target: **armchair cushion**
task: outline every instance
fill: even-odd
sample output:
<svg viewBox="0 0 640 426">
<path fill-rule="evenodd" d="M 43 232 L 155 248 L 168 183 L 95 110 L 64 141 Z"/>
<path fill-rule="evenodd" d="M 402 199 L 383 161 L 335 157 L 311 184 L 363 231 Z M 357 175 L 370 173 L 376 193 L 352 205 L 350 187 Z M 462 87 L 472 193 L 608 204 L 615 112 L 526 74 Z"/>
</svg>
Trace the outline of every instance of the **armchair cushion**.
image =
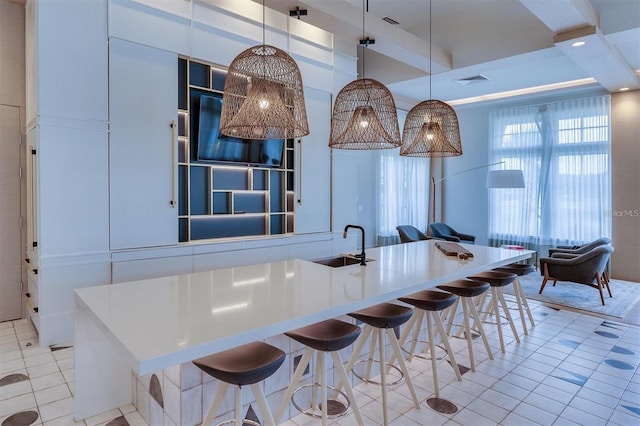
<svg viewBox="0 0 640 426">
<path fill-rule="evenodd" d="M 429 228 L 433 237 L 441 238 L 449 241 L 465 243 L 474 244 L 475 240 L 475 236 L 455 231 L 454 229 L 447 225 L 443 223 L 429 223 Z"/>
</svg>

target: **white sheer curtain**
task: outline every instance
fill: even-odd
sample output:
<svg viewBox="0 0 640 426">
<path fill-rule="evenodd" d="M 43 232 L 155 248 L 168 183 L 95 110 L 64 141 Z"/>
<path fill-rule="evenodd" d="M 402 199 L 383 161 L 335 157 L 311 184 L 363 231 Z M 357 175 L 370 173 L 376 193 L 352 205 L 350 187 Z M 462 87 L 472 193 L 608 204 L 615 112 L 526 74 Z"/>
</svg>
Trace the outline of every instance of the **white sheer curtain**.
<svg viewBox="0 0 640 426">
<path fill-rule="evenodd" d="M 377 174 L 378 189 L 377 228 L 377 245 L 384 245 L 395 244 L 399 242 L 396 226 L 405 224 L 412 225 L 424 232 L 426 231 L 428 216 L 429 184 L 429 159 L 401 157 L 398 149 L 391 150 L 379 150 Z M 407 112 L 398 111 L 399 120 L 401 129 Z"/>
<path fill-rule="evenodd" d="M 490 239 L 492 244 L 519 244 L 535 249 L 562 244 L 579 244 L 601 237 L 610 237 L 611 231 L 610 110 L 610 96 L 604 96 L 491 111 L 490 153 L 492 162 L 504 161 L 504 169 L 520 169 L 524 172 L 526 189 L 490 189 Z"/>
</svg>

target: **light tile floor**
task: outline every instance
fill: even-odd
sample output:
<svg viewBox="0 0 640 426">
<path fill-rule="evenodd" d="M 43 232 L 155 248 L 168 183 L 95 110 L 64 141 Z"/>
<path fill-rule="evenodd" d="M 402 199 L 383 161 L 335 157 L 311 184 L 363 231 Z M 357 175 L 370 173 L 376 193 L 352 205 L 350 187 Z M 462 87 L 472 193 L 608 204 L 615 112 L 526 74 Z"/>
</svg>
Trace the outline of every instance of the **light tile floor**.
<svg viewBox="0 0 640 426">
<path fill-rule="evenodd" d="M 438 368 L 441 397 L 456 405 L 457 413 L 442 414 L 431 409 L 425 401 L 433 395 L 433 384 L 428 361 L 417 359 L 408 364 L 413 382 L 421 402 L 420 410 L 414 408 L 406 386 L 398 385 L 389 391 L 389 417 L 391 426 L 435 425 L 640 425 L 640 327 L 619 321 L 566 310 L 559 310 L 530 301 L 536 324 L 518 345 L 506 329 L 507 342 L 506 353 L 500 353 L 494 326 L 486 330 L 496 358 L 491 362 L 479 341 L 474 345 L 477 367 L 475 372 L 465 371 L 462 382 L 457 382 L 448 362 L 441 360 Z M 0 421 L 2 426 L 33 425 L 51 426 L 55 425 L 120 426 L 146 424 L 139 413 L 131 405 L 76 423 L 73 419 L 73 347 L 42 348 L 37 345 L 37 333 L 27 319 L 0 323 Z M 357 401 L 367 425 L 381 425 L 380 387 L 369 384 L 360 384 L 355 388 Z M 469 366 L 465 341 L 453 338 L 454 352 L 460 366 Z M 287 426 L 302 426 L 318 424 L 316 420 L 300 414 L 283 424 Z M 355 417 L 351 414 L 331 422 L 340 425 L 355 425 Z"/>
</svg>

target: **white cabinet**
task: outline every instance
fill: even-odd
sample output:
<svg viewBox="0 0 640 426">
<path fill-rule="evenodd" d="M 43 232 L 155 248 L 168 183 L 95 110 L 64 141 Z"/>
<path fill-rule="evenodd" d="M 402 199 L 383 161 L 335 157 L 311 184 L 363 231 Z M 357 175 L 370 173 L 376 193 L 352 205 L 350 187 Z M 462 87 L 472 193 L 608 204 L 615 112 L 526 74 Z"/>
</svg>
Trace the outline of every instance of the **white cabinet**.
<svg viewBox="0 0 640 426">
<path fill-rule="evenodd" d="M 176 205 L 177 166 L 175 132 L 171 124 L 177 121 L 176 106 L 178 102 L 178 59 L 177 54 L 112 38 L 109 43 L 109 106 L 110 128 L 109 152 L 110 192 L 110 246 L 112 250 L 119 249 L 175 244 L 178 240 L 178 215 Z"/>
<path fill-rule="evenodd" d="M 330 150 L 328 146 L 331 116 L 331 93 L 305 87 L 306 110 L 310 129 L 310 134 L 296 141 L 297 156 L 296 160 L 295 229 L 296 234 L 323 232 L 330 232 L 331 201 L 330 197 L 331 173 Z"/>
</svg>

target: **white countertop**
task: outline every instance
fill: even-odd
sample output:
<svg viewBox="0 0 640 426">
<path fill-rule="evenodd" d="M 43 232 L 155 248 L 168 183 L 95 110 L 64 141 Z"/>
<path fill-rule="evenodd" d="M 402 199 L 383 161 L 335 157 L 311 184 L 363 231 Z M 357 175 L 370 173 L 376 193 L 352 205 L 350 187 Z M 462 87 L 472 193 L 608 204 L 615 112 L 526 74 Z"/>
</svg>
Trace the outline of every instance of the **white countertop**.
<svg viewBox="0 0 640 426">
<path fill-rule="evenodd" d="M 356 265 L 334 268 L 298 259 L 86 288 L 76 290 L 76 303 L 90 312 L 121 344 L 130 357 L 128 361 L 137 373 L 142 375 L 255 340 L 260 340 L 296 328 L 341 315 L 488 269 L 529 258 L 532 252 L 527 250 L 511 250 L 474 245 L 462 245 L 475 255 L 467 262 L 446 256 L 435 247 L 433 240 L 412 243 L 376 248 L 367 250 L 367 257 L 373 259 L 365 266 Z"/>
</svg>

